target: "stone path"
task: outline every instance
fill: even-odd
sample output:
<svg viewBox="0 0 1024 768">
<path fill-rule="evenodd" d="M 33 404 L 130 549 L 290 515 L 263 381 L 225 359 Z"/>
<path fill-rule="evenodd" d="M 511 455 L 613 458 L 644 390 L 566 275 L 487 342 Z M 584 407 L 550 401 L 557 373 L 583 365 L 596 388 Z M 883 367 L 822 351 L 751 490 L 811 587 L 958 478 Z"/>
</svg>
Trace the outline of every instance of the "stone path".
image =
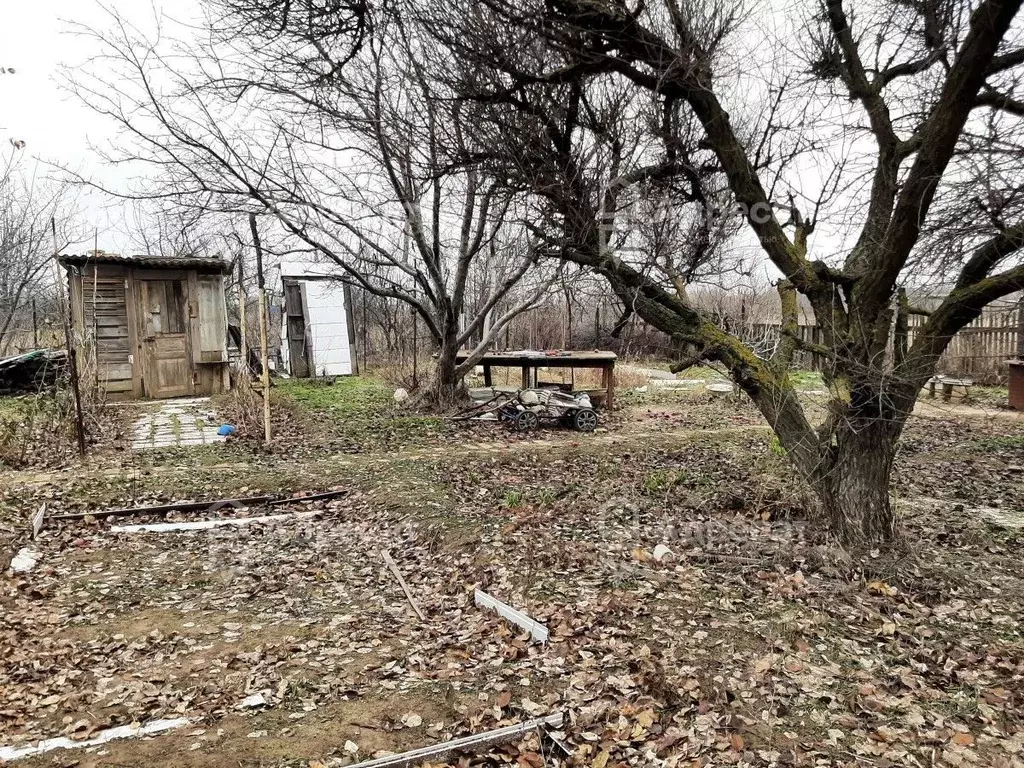
<svg viewBox="0 0 1024 768">
<path fill-rule="evenodd" d="M 212 411 L 208 409 L 209 398 L 180 398 L 153 403 L 134 425 L 133 438 L 133 448 L 137 450 L 182 446 L 208 444 L 223 441 L 227 439 L 216 434 L 220 424 L 216 419 L 211 419 Z"/>
</svg>

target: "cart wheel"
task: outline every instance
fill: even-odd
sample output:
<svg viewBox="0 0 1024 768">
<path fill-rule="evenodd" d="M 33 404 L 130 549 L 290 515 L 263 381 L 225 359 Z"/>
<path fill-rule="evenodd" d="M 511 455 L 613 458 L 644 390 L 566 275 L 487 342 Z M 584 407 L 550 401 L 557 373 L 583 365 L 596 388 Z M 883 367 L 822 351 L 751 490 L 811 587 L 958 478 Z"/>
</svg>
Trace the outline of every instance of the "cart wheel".
<svg viewBox="0 0 1024 768">
<path fill-rule="evenodd" d="M 539 424 L 539 419 L 536 413 L 528 410 L 524 410 L 519 412 L 514 418 L 514 427 L 516 431 L 525 432 L 533 430 L 537 428 Z"/>
<path fill-rule="evenodd" d="M 598 422 L 598 418 L 596 412 L 590 408 L 580 408 L 575 411 L 572 416 L 572 425 L 577 431 L 584 432 L 591 432 L 596 429 Z"/>
</svg>

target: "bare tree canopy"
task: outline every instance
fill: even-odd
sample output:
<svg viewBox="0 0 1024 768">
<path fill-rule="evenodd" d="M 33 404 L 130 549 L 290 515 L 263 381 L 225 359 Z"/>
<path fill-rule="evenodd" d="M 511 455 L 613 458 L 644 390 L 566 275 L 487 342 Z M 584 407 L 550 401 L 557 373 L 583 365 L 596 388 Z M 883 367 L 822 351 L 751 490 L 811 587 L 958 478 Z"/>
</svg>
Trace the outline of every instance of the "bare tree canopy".
<svg viewBox="0 0 1024 768">
<path fill-rule="evenodd" d="M 46 307 L 53 295 L 52 270 L 54 245 L 50 219 L 57 220 L 58 247 L 69 242 L 69 233 L 73 225 L 73 201 L 64 186 L 38 176 L 36 167 L 21 160 L 16 149 L 0 165 L 0 355 L 6 354 L 13 346 L 26 347 L 34 343 L 32 329 L 32 301 L 42 298 Z"/>
</svg>

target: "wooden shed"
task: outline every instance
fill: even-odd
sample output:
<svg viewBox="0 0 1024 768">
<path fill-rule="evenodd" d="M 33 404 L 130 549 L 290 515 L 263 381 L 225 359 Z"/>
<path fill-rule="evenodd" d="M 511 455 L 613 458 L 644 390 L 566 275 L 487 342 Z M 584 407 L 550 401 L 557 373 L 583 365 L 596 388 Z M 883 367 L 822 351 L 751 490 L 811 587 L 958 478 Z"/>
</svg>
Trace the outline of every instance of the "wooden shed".
<svg viewBox="0 0 1024 768">
<path fill-rule="evenodd" d="M 97 363 L 92 371 L 100 388 L 112 399 L 153 398 L 217 394 L 230 387 L 227 345 L 227 323 L 224 278 L 231 265 L 217 258 L 99 255 L 65 255 L 60 258 L 68 273 L 72 322 L 80 359 Z"/>
</svg>

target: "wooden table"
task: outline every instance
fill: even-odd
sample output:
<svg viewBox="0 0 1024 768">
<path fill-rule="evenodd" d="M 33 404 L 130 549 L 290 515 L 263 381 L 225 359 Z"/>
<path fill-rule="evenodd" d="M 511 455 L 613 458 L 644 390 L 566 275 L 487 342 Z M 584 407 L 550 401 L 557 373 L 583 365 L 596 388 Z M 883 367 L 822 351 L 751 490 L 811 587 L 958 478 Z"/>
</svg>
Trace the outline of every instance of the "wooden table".
<svg viewBox="0 0 1024 768">
<path fill-rule="evenodd" d="M 491 371 L 492 367 L 519 367 L 522 371 L 522 385 L 523 389 L 536 386 L 536 370 L 541 367 L 558 368 L 594 368 L 602 370 L 602 387 L 606 392 L 605 407 L 611 410 L 614 404 L 614 371 L 617 355 L 609 351 L 562 351 L 549 353 L 542 351 L 506 351 L 487 353 L 476 362 L 484 368 L 484 386 L 493 386 Z M 455 363 L 460 364 L 469 358 L 469 352 L 459 352 Z"/>
</svg>

